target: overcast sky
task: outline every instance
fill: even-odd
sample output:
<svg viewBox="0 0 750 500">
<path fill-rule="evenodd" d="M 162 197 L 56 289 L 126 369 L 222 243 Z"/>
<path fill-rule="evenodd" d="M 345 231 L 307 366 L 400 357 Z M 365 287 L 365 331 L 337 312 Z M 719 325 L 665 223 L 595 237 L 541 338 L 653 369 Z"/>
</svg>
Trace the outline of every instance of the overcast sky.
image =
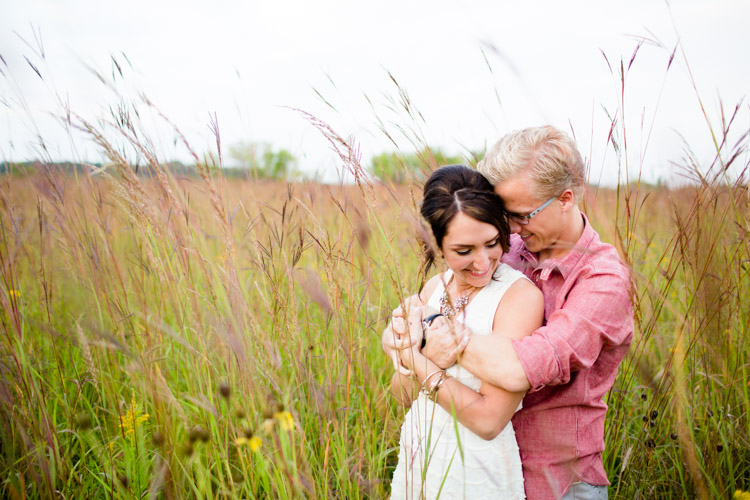
<svg viewBox="0 0 750 500">
<path fill-rule="evenodd" d="M 750 2 L 743 0 L 661 2 L 657 0 L 601 1 L 397 1 L 363 2 L 292 0 L 270 1 L 180 1 L 4 0 L 0 12 L 0 160 L 23 161 L 39 157 L 39 134 L 55 160 L 103 161 L 96 146 L 79 133 L 69 134 L 57 118 L 65 107 L 91 121 L 110 118 L 109 110 L 122 102 L 138 108 L 146 134 L 162 159 L 190 160 L 184 147 L 175 142 L 175 134 L 138 100 L 144 93 L 184 134 L 199 153 L 215 148 L 209 117 L 216 115 L 224 148 L 239 141 L 267 142 L 293 152 L 305 172 L 319 171 L 329 180 L 337 179 L 341 171 L 324 138 L 295 109 L 307 111 L 329 123 L 337 132 L 356 141 L 364 158 L 388 150 L 414 151 L 413 135 L 452 154 L 482 149 L 513 128 L 549 123 L 573 132 L 585 157 L 591 162 L 591 181 L 612 184 L 618 180 L 616 154 L 605 145 L 611 116 L 625 114 L 631 177 L 641 170 L 648 181 L 673 179 L 686 142 L 701 162 L 710 163 L 713 154 L 711 136 L 696 95 L 700 96 L 717 133 L 721 130 L 720 101 L 728 117 L 750 88 L 750 29 Z M 749 103 L 743 101 L 733 127 L 730 144 L 750 127 Z M 399 92 L 389 74 L 396 80 L 420 116 L 412 118 L 399 105 Z M 625 107 L 620 107 L 620 60 L 626 66 Z M 644 41 L 629 71 L 627 65 L 640 39 Z M 668 59 L 677 46 L 675 60 L 667 72 Z M 117 90 L 101 82 L 96 71 Z M 390 143 L 381 127 L 397 144 Z"/>
</svg>

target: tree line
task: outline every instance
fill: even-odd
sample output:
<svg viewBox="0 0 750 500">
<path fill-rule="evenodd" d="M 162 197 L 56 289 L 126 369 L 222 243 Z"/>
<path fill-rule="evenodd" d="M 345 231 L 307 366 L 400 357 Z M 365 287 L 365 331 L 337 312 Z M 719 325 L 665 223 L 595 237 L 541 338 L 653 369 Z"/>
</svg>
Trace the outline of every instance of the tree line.
<svg viewBox="0 0 750 500">
<path fill-rule="evenodd" d="M 249 178 L 259 180 L 290 180 L 304 177 L 298 168 L 298 159 L 287 149 L 275 149 L 268 143 L 249 142 L 243 141 L 231 145 L 227 151 L 232 165 L 222 167 L 222 174 L 229 178 Z M 484 153 L 470 152 L 465 156 L 445 154 L 440 148 L 424 147 L 421 151 L 407 153 L 395 152 L 384 152 L 373 156 L 366 167 L 373 176 L 380 181 L 399 184 L 414 180 L 423 180 L 438 166 L 450 164 L 463 164 L 476 165 Z M 0 162 L 0 174 L 24 175 L 51 166 L 62 171 L 82 173 L 87 170 L 106 168 L 106 163 L 59 162 L 53 163 L 35 161 L 33 162 Z M 162 163 L 175 175 L 191 177 L 197 174 L 195 166 L 174 160 Z M 219 168 L 220 163 L 214 153 L 205 153 L 203 161 L 212 168 Z M 151 176 L 151 170 L 137 163 L 132 166 L 138 175 Z"/>
</svg>

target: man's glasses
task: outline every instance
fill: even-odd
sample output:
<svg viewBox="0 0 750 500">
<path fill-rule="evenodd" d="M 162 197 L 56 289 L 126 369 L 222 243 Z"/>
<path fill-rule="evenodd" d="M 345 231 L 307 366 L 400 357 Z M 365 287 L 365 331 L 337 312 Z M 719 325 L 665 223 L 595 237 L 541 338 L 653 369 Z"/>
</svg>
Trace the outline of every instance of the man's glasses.
<svg viewBox="0 0 750 500">
<path fill-rule="evenodd" d="M 555 200 L 557 199 L 557 196 L 551 198 L 539 207 L 526 215 L 522 215 L 514 213 L 507 212 L 506 214 L 509 219 L 521 225 L 527 225 L 531 219 L 537 215 L 548 206 Z"/>
</svg>

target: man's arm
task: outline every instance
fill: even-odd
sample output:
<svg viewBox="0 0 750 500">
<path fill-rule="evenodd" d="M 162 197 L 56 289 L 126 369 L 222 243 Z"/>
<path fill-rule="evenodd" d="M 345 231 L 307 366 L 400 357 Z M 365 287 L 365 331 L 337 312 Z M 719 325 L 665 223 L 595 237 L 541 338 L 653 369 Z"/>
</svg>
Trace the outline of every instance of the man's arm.
<svg viewBox="0 0 750 500">
<path fill-rule="evenodd" d="M 495 315 L 493 326 L 493 335 L 485 336 L 471 336 L 470 330 L 458 322 L 454 323 L 438 318 L 428 331 L 425 355 L 442 367 L 450 366 L 465 345 L 460 361 L 464 367 L 483 381 L 511 392 L 521 392 L 529 389 L 530 385 L 523 368 L 512 345 L 512 340 L 528 336 L 542 324 L 544 310 L 542 293 L 529 281 L 521 279 L 511 286 L 501 300 Z"/>
<path fill-rule="evenodd" d="M 468 370 L 480 378 L 507 390 L 516 391 L 525 388 L 533 392 L 547 385 L 557 385 L 569 382 L 573 372 L 593 365 L 603 348 L 629 343 L 632 337 L 632 321 L 633 317 L 629 283 L 626 274 L 613 271 L 586 276 L 572 287 L 562 308 L 552 313 L 543 327 L 536 329 L 532 335 L 519 339 L 503 338 L 495 335 L 488 337 L 472 337 L 458 326 L 454 335 L 438 328 L 428 330 L 428 343 L 424 353 L 441 366 L 452 362 L 446 354 L 456 350 L 460 352 L 462 340 L 466 346 L 461 361 Z M 521 300 L 508 302 L 509 310 L 525 310 L 527 305 Z M 430 345 L 435 338 L 435 346 Z"/>
<path fill-rule="evenodd" d="M 455 415 L 459 422 L 485 440 L 492 440 L 503 430 L 514 414 L 524 395 L 523 391 L 514 393 L 492 386 L 483 380 L 479 391 L 475 391 L 452 377 L 448 377 L 442 380 L 442 384 L 436 395 L 436 402 L 446 411 Z M 445 375 L 444 371 L 421 354 L 417 344 L 410 349 L 399 351 L 402 363 L 410 369 L 414 374 L 416 384 L 423 387 L 439 380 L 440 374 Z M 417 321 L 408 321 L 412 328 L 420 328 Z"/>
<path fill-rule="evenodd" d="M 628 344 L 632 341 L 633 325 L 633 311 L 627 274 L 623 269 L 620 274 L 615 270 L 599 272 L 580 278 L 569 291 L 561 308 L 551 313 L 545 326 L 538 329 L 532 336 L 512 342 L 513 348 L 528 377 L 533 392 L 547 385 L 568 384 L 573 373 L 581 369 L 592 367 L 604 350 Z"/>
<path fill-rule="evenodd" d="M 528 391 L 531 387 L 523 367 L 514 349 L 510 338 L 498 335 L 489 336 L 474 336 L 468 344 L 461 358 L 461 365 L 481 379 L 491 384 L 512 392 Z"/>
</svg>

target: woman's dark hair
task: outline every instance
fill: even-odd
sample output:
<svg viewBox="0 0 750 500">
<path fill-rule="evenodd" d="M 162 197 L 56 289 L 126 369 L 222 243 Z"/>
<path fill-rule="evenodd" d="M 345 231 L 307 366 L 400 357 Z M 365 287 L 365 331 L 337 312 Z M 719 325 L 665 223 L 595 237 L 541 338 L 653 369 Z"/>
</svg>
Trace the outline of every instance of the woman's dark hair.
<svg viewBox="0 0 750 500">
<path fill-rule="evenodd" d="M 435 170 L 423 186 L 423 200 L 420 213 L 429 224 L 437 246 L 441 248 L 449 224 L 459 212 L 476 220 L 493 226 L 499 231 L 499 241 L 504 252 L 509 251 L 509 239 L 510 231 L 502 200 L 494 191 L 490 182 L 480 172 L 463 165 L 448 165 Z M 425 261 L 423 269 L 425 276 L 434 262 L 435 252 L 430 243 L 424 241 Z"/>
</svg>

